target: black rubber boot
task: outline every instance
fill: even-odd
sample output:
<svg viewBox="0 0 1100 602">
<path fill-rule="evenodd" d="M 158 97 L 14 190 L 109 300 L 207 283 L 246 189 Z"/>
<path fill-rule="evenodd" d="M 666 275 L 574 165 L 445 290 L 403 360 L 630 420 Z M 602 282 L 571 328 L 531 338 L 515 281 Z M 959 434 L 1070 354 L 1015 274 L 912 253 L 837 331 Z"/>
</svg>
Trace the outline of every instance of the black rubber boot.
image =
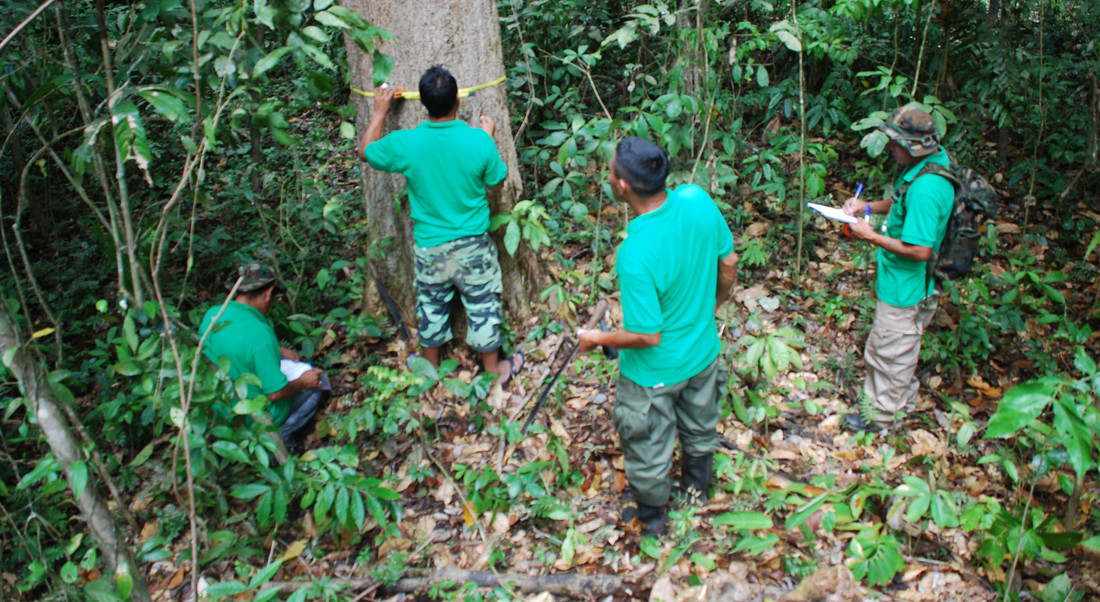
<svg viewBox="0 0 1100 602">
<path fill-rule="evenodd" d="M 632 507 L 626 508 L 623 513 L 622 520 L 623 524 L 631 522 L 635 517 L 643 525 L 642 534 L 649 536 L 659 537 L 666 534 L 667 530 L 667 506 L 649 506 L 639 503 L 636 508 Z"/>
<path fill-rule="evenodd" d="M 701 456 L 691 456 L 684 454 L 681 459 L 680 494 L 693 503 L 697 501 L 701 504 L 705 504 L 709 501 L 708 491 L 712 475 L 713 461 L 713 454 L 708 454 Z"/>
</svg>

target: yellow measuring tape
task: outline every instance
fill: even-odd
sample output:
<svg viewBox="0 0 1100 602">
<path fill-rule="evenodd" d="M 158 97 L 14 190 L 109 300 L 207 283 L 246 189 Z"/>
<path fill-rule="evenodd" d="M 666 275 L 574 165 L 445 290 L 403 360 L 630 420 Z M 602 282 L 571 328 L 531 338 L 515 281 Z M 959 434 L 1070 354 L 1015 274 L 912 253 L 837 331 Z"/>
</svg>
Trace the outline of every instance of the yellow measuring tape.
<svg viewBox="0 0 1100 602">
<path fill-rule="evenodd" d="M 461 98 L 472 96 L 477 91 L 503 83 L 507 77 L 502 77 L 494 81 L 476 86 L 458 89 L 458 96 Z M 415 100 L 420 98 L 420 93 L 417 91 L 406 91 L 398 87 L 395 97 L 406 99 Z M 375 97 L 374 93 L 351 87 L 351 91 L 360 95 L 367 97 Z"/>
</svg>

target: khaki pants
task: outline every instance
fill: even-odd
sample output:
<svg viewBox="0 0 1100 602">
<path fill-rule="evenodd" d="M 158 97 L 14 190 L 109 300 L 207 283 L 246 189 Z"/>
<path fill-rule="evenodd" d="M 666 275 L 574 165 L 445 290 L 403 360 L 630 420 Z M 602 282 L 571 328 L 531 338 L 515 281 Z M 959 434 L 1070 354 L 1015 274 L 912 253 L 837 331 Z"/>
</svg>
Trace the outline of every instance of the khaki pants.
<svg viewBox="0 0 1100 602">
<path fill-rule="evenodd" d="M 938 304 L 938 296 L 932 295 L 917 305 L 906 308 L 895 307 L 880 300 L 877 302 L 872 330 L 866 344 L 864 356 L 867 370 L 864 386 L 864 393 L 873 400 L 878 411 L 876 422 L 889 423 L 898 412 L 912 412 L 915 408 L 919 382 L 916 376 L 922 334 L 932 320 Z"/>
<path fill-rule="evenodd" d="M 650 506 L 663 506 L 668 502 L 671 491 L 670 473 L 677 434 L 681 441 L 683 453 L 692 456 L 701 456 L 715 452 L 720 447 L 716 427 L 719 417 L 719 401 L 726 385 L 724 370 L 719 370 L 719 358 L 715 360 L 697 376 L 671 386 L 643 387 L 620 375 L 618 380 L 613 420 L 624 454 L 624 468 L 636 502 Z"/>
</svg>

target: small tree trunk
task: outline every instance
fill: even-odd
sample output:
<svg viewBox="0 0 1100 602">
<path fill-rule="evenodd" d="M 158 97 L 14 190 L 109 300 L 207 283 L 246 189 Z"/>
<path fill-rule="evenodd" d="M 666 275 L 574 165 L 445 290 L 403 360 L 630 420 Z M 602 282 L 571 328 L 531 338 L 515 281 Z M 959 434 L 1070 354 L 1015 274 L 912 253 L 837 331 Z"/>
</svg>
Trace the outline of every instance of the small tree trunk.
<svg viewBox="0 0 1100 602">
<path fill-rule="evenodd" d="M 442 0 L 438 2 L 403 2 L 399 0 L 345 0 L 341 3 L 364 16 L 371 24 L 389 31 L 396 38 L 380 49 L 395 60 L 389 82 L 399 87 L 416 91 L 421 73 L 434 64 L 441 64 L 453 73 L 461 89 L 494 81 L 505 75 L 502 59 L 500 26 L 495 3 L 490 0 Z M 382 279 L 407 321 L 414 315 L 415 293 L 411 284 L 414 270 L 412 225 L 406 199 L 399 210 L 394 209 L 394 194 L 405 186 L 402 176 L 374 171 L 364 164 L 364 187 L 370 251 L 385 253 L 385 259 L 378 262 Z M 490 116 L 496 123 L 495 141 L 509 172 L 500 194 L 488 198 L 492 213 L 508 212 L 523 193 L 506 100 L 506 83 L 478 91 L 474 96 L 462 98 L 458 118 L 476 127 L 480 115 Z M 546 270 L 540 258 L 523 243 L 512 258 L 500 243 L 503 231 L 496 233 L 503 273 L 505 313 L 514 324 L 536 314 L 533 300 L 537 300 L 546 279 Z M 428 117 L 419 101 L 396 101 L 386 123 L 386 131 L 412 128 Z M 352 74 L 352 87 L 372 91 L 373 60 L 348 39 L 348 58 Z M 373 108 L 372 99 L 354 95 L 360 134 L 364 131 Z M 379 295 L 373 295 L 370 308 L 375 313 L 386 312 Z"/>
<path fill-rule="evenodd" d="M 51 451 L 71 482 L 71 466 L 81 459 L 81 452 L 61 407 L 44 372 L 26 346 L 34 343 L 24 343 L 4 303 L 0 303 L 0 350 L 15 349 L 8 366 L 17 378 L 29 404 L 34 411 Z M 121 570 L 129 572 L 133 583 L 130 599 L 139 602 L 150 600 L 143 574 L 136 565 L 125 539 L 125 535 L 99 497 L 93 482 L 91 478 L 76 502 L 92 534 L 98 541 L 101 554 L 106 561 L 111 573 L 116 574 Z"/>
</svg>

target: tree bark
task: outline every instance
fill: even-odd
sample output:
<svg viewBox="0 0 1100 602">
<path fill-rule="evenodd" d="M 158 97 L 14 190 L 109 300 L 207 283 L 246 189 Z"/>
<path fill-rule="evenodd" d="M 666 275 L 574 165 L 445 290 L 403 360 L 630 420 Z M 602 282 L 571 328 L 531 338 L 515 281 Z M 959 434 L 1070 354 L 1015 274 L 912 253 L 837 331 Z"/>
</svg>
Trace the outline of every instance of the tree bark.
<svg viewBox="0 0 1100 602">
<path fill-rule="evenodd" d="M 500 26 L 495 3 L 489 0 L 445 0 L 438 2 L 403 2 L 399 0 L 344 0 L 342 4 L 364 16 L 371 24 L 389 31 L 396 38 L 379 48 L 395 60 L 389 83 L 416 91 L 421 73 L 437 63 L 452 71 L 461 89 L 494 81 L 505 75 L 502 57 Z M 383 281 L 407 321 L 415 315 L 415 293 L 411 284 L 414 270 L 412 225 L 405 197 L 399 210 L 394 209 L 395 194 L 406 186 L 402 176 L 374 171 L 363 162 L 365 203 L 369 234 L 368 249 L 372 255 L 384 254 L 386 258 L 378 263 Z M 495 141 L 509 172 L 500 193 L 488 199 L 493 214 L 508 212 L 521 197 L 522 187 L 507 104 L 506 83 L 478 91 L 473 96 L 461 99 L 458 118 L 477 128 L 479 115 L 489 115 L 496 123 Z M 534 315 L 536 301 L 547 278 L 543 261 L 522 242 L 513 258 L 503 249 L 503 229 L 495 234 L 503 273 L 505 314 L 515 324 Z M 419 101 L 396 101 L 387 119 L 385 132 L 412 128 L 428 117 Z M 373 60 L 348 39 L 347 44 L 352 86 L 362 90 L 372 90 Z M 371 99 L 354 94 L 360 136 L 365 129 L 374 105 Z M 379 294 L 372 294 L 369 308 L 375 313 L 386 312 Z"/>
<path fill-rule="evenodd" d="M 9 350 L 14 350 L 7 365 L 17 378 L 29 404 L 34 411 L 50 449 L 72 484 L 70 471 L 73 464 L 82 459 L 81 452 L 60 404 L 56 398 L 45 373 L 28 349 L 4 303 L 0 302 L 0 348 L 6 355 Z M 113 575 L 121 570 L 129 571 L 133 584 L 130 598 L 137 602 L 150 600 L 143 574 L 135 563 L 125 539 L 125 534 L 98 495 L 93 481 L 91 477 L 76 502 L 93 536 L 98 540 L 100 551 Z"/>
</svg>

